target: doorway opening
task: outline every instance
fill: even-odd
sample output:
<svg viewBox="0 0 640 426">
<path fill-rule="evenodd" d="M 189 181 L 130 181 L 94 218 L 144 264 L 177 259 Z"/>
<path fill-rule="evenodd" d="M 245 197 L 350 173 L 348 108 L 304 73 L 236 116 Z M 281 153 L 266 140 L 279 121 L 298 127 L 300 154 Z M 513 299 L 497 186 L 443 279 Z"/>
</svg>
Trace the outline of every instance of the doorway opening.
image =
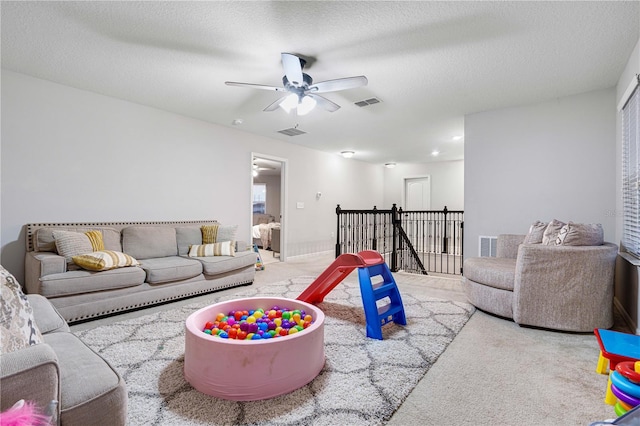
<svg viewBox="0 0 640 426">
<path fill-rule="evenodd" d="M 286 187 L 287 159 L 271 156 L 266 154 L 252 153 L 251 161 L 252 183 L 251 215 L 252 219 L 252 238 L 251 243 L 258 247 L 263 264 L 286 260 L 287 253 L 286 246 L 286 198 L 287 192 Z"/>
</svg>

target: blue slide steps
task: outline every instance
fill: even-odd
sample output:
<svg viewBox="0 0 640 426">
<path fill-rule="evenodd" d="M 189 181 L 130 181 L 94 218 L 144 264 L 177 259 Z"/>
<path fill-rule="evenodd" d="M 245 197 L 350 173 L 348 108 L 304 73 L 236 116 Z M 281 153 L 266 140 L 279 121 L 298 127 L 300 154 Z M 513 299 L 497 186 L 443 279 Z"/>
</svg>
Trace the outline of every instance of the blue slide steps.
<svg viewBox="0 0 640 426">
<path fill-rule="evenodd" d="M 368 337 L 382 340 L 382 326 L 392 321 L 400 325 L 406 325 L 406 318 L 403 305 L 400 294 L 395 281 L 386 263 L 382 263 L 376 265 L 358 268 L 358 272 L 361 294 L 363 302 L 366 320 L 366 332 Z M 377 301 L 387 299 L 388 303 L 386 305 L 378 307 Z M 374 284 L 371 279 L 378 276 L 382 277 L 382 281 Z"/>
</svg>

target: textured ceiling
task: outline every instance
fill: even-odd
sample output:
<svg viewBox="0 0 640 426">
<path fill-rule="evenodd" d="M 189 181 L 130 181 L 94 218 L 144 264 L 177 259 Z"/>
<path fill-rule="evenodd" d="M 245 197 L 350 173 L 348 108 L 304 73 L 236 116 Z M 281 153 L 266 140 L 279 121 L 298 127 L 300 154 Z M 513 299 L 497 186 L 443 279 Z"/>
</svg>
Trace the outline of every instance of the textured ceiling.
<svg viewBox="0 0 640 426">
<path fill-rule="evenodd" d="M 462 134 L 464 114 L 530 103 L 615 86 L 639 36 L 640 2 L 341 2 L 317 1 L 295 2 L 1 2 L 2 67 L 52 81 L 324 151 L 356 150 L 356 159 L 375 163 L 435 161 L 430 152 L 440 150 L 439 160 L 463 159 L 464 140 L 452 141 L 453 136 Z M 225 86 L 227 80 L 280 86 L 283 73 L 280 61 L 280 52 L 298 53 L 310 59 L 305 71 L 317 82 L 343 77 L 367 75 L 369 86 L 325 95 L 343 107 L 332 113 L 317 109 L 300 118 L 281 111 L 261 111 L 282 93 Z M 276 131 L 296 126 L 307 134 L 293 137 L 282 135 Z M 361 108 L 353 103 L 375 96 L 383 102 Z M 231 124 L 236 119 L 242 119 L 242 125 Z"/>
</svg>

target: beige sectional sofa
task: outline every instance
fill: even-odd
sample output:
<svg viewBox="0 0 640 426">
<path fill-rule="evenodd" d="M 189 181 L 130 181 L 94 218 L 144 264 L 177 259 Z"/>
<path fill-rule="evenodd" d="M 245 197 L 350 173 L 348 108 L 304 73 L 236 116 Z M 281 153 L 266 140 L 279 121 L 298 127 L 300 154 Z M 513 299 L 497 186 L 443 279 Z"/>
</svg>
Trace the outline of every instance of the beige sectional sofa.
<svg viewBox="0 0 640 426">
<path fill-rule="evenodd" d="M 38 295 L 24 295 L 12 275 L 0 266 L 0 276 L 2 287 L 3 314 L 0 319 L 0 337 L 2 348 L 0 355 L 0 410 L 4 412 L 20 400 L 27 400 L 34 403 L 39 411 L 51 417 L 52 423 L 64 426 L 83 426 L 98 425 L 125 426 L 127 418 L 127 391 L 125 382 L 114 368 L 73 334 L 65 321 L 45 297 Z"/>
<path fill-rule="evenodd" d="M 74 322 L 232 287 L 251 284 L 254 278 L 256 257 L 245 242 L 235 241 L 235 252 L 233 256 L 188 257 L 190 245 L 202 245 L 201 226 L 218 224 L 228 238 L 235 239 L 235 227 L 221 225 L 214 221 L 186 221 L 182 222 L 107 222 L 85 223 L 50 223 L 26 224 L 25 288 L 27 293 L 41 295 L 47 297 L 67 322 Z M 139 266 L 131 266 L 96 272 L 81 268 L 58 253 L 54 232 L 62 230 L 81 233 L 97 230 L 101 232 L 105 250 L 125 253 L 139 262 Z"/>
</svg>

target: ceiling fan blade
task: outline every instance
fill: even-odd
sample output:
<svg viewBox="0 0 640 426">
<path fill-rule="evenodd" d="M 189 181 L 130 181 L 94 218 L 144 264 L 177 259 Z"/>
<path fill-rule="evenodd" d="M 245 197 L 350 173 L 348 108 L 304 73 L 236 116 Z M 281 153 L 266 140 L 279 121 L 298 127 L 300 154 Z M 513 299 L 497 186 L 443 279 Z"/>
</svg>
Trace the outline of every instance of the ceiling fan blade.
<svg viewBox="0 0 640 426">
<path fill-rule="evenodd" d="M 357 77 L 352 77 L 329 80 L 317 83 L 309 87 L 309 91 L 316 93 L 320 93 L 336 91 L 349 89 L 368 85 L 368 79 L 364 76 L 355 76 Z"/>
<path fill-rule="evenodd" d="M 305 95 L 308 96 L 312 98 L 316 101 L 316 105 L 330 112 L 333 112 L 339 109 L 340 107 L 339 105 L 322 96 L 314 94 L 309 94 Z"/>
<path fill-rule="evenodd" d="M 288 96 L 283 96 L 268 106 L 263 110 L 267 112 L 276 110 L 285 99 L 287 99 Z"/>
<path fill-rule="evenodd" d="M 282 91 L 282 92 L 286 91 L 286 89 L 282 87 L 269 86 L 265 85 L 255 84 L 249 83 L 245 83 L 226 81 L 225 84 L 231 86 L 245 87 L 250 88 L 266 90 L 273 91 Z"/>
<path fill-rule="evenodd" d="M 302 70 L 302 65 L 299 57 L 288 53 L 281 53 L 283 68 L 284 68 L 285 74 L 289 83 L 297 87 L 301 86 L 304 82 Z"/>
</svg>

